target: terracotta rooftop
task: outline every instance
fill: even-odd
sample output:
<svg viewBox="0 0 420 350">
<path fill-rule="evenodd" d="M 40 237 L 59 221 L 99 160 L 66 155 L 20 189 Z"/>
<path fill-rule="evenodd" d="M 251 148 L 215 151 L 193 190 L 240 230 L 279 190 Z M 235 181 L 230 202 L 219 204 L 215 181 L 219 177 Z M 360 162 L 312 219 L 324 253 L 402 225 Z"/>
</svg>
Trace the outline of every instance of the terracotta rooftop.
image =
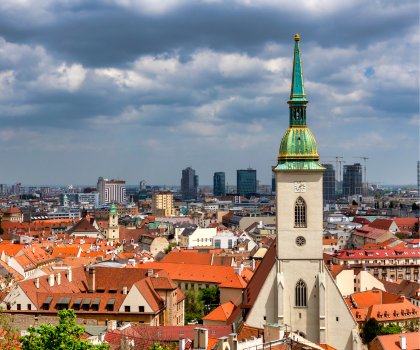
<svg viewBox="0 0 420 350">
<path fill-rule="evenodd" d="M 203 320 L 222 321 L 227 321 L 236 307 L 230 300 L 229 302 L 222 304 L 215 309 L 203 318 Z"/>
<path fill-rule="evenodd" d="M 385 335 L 377 336 L 370 344 L 373 348 L 373 344 L 375 344 L 375 348 L 379 349 L 390 350 L 401 350 L 399 343 L 401 334 L 392 334 L 390 335 Z M 402 334 L 406 337 L 406 350 L 418 350 L 420 347 L 420 332 L 415 332 L 411 333 L 406 333 Z M 374 343 L 379 343 L 381 347 L 378 346 Z"/>
<path fill-rule="evenodd" d="M 161 260 L 161 263 L 195 264 L 202 265 L 211 265 L 212 259 L 212 253 L 187 252 L 183 252 L 171 251 Z"/>
</svg>

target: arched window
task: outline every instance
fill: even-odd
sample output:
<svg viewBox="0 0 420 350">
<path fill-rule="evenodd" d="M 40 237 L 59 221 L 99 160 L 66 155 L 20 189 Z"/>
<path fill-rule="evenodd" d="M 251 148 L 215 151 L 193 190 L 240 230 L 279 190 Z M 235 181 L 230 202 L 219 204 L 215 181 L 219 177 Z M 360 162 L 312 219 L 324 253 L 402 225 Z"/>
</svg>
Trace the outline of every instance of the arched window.
<svg viewBox="0 0 420 350">
<path fill-rule="evenodd" d="M 302 197 L 298 197 L 295 203 L 295 227 L 306 227 L 306 204 L 303 198 Z"/>
<path fill-rule="evenodd" d="M 295 306 L 300 307 L 306 307 L 307 303 L 307 287 L 305 282 L 301 279 L 297 282 L 295 289 Z"/>
</svg>

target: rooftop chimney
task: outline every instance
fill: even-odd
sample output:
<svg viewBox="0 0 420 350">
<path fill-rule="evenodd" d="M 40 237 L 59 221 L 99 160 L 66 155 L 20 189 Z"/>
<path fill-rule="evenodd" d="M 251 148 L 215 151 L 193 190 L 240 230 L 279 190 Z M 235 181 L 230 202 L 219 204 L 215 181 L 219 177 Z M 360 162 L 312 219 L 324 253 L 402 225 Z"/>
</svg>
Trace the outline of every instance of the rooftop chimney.
<svg viewBox="0 0 420 350">
<path fill-rule="evenodd" d="M 127 293 L 127 288 L 125 285 L 123 288 L 123 294 L 126 295 Z"/>
<path fill-rule="evenodd" d="M 88 282 L 88 290 L 91 294 L 92 293 L 96 292 L 95 275 L 95 268 L 91 268 L 89 269 Z"/>
<path fill-rule="evenodd" d="M 402 335 L 399 337 L 400 343 L 399 343 L 401 350 L 406 350 L 406 336 Z"/>
<path fill-rule="evenodd" d="M 61 283 L 61 273 L 57 273 L 56 278 L 57 276 L 57 285 L 60 285 Z"/>
<path fill-rule="evenodd" d="M 109 331 L 116 330 L 117 326 L 117 321 L 115 320 L 109 320 L 107 323 L 107 330 Z"/>
<path fill-rule="evenodd" d="M 229 344 L 230 350 L 236 350 L 237 348 L 237 335 L 236 333 L 233 333 L 229 334 Z"/>
<path fill-rule="evenodd" d="M 54 274 L 50 274 L 48 277 L 48 282 L 51 288 L 52 287 L 54 286 Z"/>
<path fill-rule="evenodd" d="M 39 277 L 35 278 L 35 285 L 38 290 L 39 288 L 39 278 L 37 278 Z"/>
<path fill-rule="evenodd" d="M 147 276 L 149 277 L 153 275 L 153 269 L 148 269 L 148 273 Z"/>
<path fill-rule="evenodd" d="M 222 337 L 218 339 L 219 350 L 220 349 L 224 349 L 229 348 L 228 337 Z"/>
<path fill-rule="evenodd" d="M 255 259 L 252 259 L 252 270 L 254 273 L 256 265 Z"/>
<path fill-rule="evenodd" d="M 207 349 L 208 345 L 208 329 L 206 328 L 202 328 L 196 327 L 198 328 L 194 328 L 194 349 Z M 219 347 L 219 349 L 224 349 L 224 347 Z"/>
<path fill-rule="evenodd" d="M 71 267 L 68 271 L 67 278 L 69 282 L 72 282 L 72 272 Z"/>
<path fill-rule="evenodd" d="M 185 346 L 186 340 L 184 338 L 180 338 L 179 341 L 179 350 L 185 350 Z"/>
</svg>

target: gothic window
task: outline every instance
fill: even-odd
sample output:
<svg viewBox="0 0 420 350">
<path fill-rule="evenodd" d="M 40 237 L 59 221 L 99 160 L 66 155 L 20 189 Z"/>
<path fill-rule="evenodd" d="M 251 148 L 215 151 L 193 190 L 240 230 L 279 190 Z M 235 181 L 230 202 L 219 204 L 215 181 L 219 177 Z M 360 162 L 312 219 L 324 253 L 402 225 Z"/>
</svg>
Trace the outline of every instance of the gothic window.
<svg viewBox="0 0 420 350">
<path fill-rule="evenodd" d="M 296 200 L 295 205 L 295 227 L 306 227 L 306 204 L 303 198 L 301 197 L 300 197 Z"/>
<path fill-rule="evenodd" d="M 306 307 L 307 305 L 307 287 L 305 282 L 301 279 L 297 282 L 295 289 L 295 306 L 298 307 Z"/>
</svg>

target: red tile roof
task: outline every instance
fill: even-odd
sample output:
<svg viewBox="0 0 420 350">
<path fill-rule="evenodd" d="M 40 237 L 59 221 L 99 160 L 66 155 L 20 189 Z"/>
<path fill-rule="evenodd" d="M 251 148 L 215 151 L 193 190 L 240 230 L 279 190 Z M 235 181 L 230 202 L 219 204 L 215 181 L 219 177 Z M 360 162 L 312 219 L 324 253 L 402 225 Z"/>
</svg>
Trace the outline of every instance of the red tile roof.
<svg viewBox="0 0 420 350">
<path fill-rule="evenodd" d="M 247 282 L 245 281 L 243 277 L 242 277 L 237 274 L 235 274 L 232 276 L 227 280 L 218 285 L 219 288 L 228 288 L 243 289 L 247 286 Z"/>
<path fill-rule="evenodd" d="M 203 320 L 223 321 L 227 321 L 227 320 L 230 316 L 236 307 L 230 300 L 229 302 L 222 304 L 215 309 L 203 318 Z"/>
<path fill-rule="evenodd" d="M 170 251 L 161 261 L 161 263 L 175 263 L 182 264 L 180 263 L 188 264 L 211 265 L 213 253 L 184 252 Z"/>
<path fill-rule="evenodd" d="M 412 231 L 414 228 L 416 223 L 419 223 L 419 218 L 394 218 L 393 220 L 397 225 L 400 230 L 405 230 Z"/>
<path fill-rule="evenodd" d="M 391 219 L 375 219 L 375 220 L 368 225 L 368 226 L 384 230 L 389 230 L 394 221 Z"/>
<path fill-rule="evenodd" d="M 401 334 L 393 334 L 389 335 L 385 335 L 377 336 L 370 344 L 371 347 L 375 342 L 380 342 L 380 344 L 384 350 L 401 350 L 399 343 Z M 420 332 L 415 332 L 411 333 L 405 333 L 402 335 L 406 337 L 406 350 L 418 350 L 420 347 Z"/>
<path fill-rule="evenodd" d="M 395 258 L 399 257 L 403 258 L 403 257 L 407 258 L 411 257 L 412 258 L 420 258 L 420 249 L 416 249 L 388 249 L 366 250 L 345 250 L 339 251 L 332 255 L 333 257 L 341 259 L 362 259 L 370 257 L 375 258 Z"/>
</svg>

